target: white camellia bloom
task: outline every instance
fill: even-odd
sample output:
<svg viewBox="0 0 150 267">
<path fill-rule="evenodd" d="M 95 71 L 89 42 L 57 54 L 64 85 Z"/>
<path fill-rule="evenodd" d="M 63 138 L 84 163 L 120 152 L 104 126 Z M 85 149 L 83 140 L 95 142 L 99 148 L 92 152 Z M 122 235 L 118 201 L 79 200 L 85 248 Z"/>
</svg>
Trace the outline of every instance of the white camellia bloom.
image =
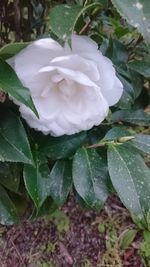
<svg viewBox="0 0 150 267">
<path fill-rule="evenodd" d="M 77 133 L 83 130 L 88 130 L 95 125 L 99 125 L 108 114 L 109 107 L 117 103 L 121 96 L 123 91 L 123 86 L 119 79 L 116 77 L 115 70 L 110 60 L 102 55 L 96 43 L 88 37 L 84 36 L 72 35 L 71 42 L 71 48 L 67 44 L 63 47 L 51 38 L 41 39 L 34 42 L 7 62 L 13 67 L 22 83 L 25 87 L 29 88 L 32 98 L 39 115 L 39 120 L 30 109 L 21 103 L 16 103 L 20 105 L 20 111 L 23 117 L 31 127 L 43 132 L 45 134 L 50 134 L 54 136 L 69 135 Z"/>
</svg>

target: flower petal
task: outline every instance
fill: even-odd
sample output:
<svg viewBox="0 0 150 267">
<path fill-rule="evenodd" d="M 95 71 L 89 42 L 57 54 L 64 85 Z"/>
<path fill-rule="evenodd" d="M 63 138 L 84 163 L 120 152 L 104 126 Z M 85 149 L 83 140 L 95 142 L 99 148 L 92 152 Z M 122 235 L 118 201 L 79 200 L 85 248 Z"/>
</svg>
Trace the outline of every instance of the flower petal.
<svg viewBox="0 0 150 267">
<path fill-rule="evenodd" d="M 73 34 L 71 39 L 71 43 L 72 51 L 75 53 L 80 54 L 84 52 L 85 54 L 85 52 L 90 53 L 94 51 L 98 50 L 98 46 L 96 42 L 95 42 L 90 38 L 86 36 L 81 36 Z"/>
<path fill-rule="evenodd" d="M 83 73 L 79 71 L 73 71 L 69 69 L 56 66 L 47 66 L 42 68 L 41 68 L 39 72 L 40 73 L 44 73 L 48 72 L 50 73 L 54 71 L 58 72 L 57 73 L 61 74 L 64 79 L 69 79 L 76 82 L 84 85 L 97 87 L 98 86 L 87 77 L 89 76 L 87 76 Z"/>
<path fill-rule="evenodd" d="M 35 76 L 40 68 L 48 64 L 53 57 L 58 56 L 62 53 L 63 49 L 57 42 L 50 38 L 46 38 L 48 39 L 42 39 L 34 42 L 24 49 L 14 57 L 9 60 L 8 61 L 8 62 L 15 70 L 20 79 L 24 85 L 28 87 L 28 81 L 33 81 Z"/>
</svg>

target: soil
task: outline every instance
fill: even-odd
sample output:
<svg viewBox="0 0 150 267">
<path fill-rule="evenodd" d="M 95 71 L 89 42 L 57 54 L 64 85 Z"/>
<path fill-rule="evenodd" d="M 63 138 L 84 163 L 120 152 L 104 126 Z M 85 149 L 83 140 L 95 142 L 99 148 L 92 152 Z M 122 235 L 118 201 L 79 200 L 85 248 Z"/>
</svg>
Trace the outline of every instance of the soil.
<svg viewBox="0 0 150 267">
<path fill-rule="evenodd" d="M 64 206 L 63 211 L 59 211 L 52 217 L 48 217 L 33 221 L 23 220 L 21 224 L 9 227 L 0 226 L 0 267 L 135 267 L 144 267 L 142 260 L 139 254 L 139 248 L 141 239 L 141 235 L 138 233 L 135 239 L 126 250 L 121 250 L 119 246 L 119 241 L 123 233 L 129 229 L 134 229 L 135 227 L 128 212 L 127 211 L 116 196 L 109 198 L 103 210 L 98 213 L 81 209 L 76 202 L 74 197 L 71 195 L 66 205 Z"/>
</svg>

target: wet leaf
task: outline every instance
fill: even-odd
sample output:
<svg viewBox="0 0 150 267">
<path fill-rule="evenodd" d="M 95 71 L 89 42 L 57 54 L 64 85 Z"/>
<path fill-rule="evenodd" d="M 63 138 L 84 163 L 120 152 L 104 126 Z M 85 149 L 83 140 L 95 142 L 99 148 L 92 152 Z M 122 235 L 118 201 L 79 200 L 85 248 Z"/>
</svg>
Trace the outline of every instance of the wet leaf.
<svg viewBox="0 0 150 267">
<path fill-rule="evenodd" d="M 126 19 L 130 25 L 131 24 L 134 27 L 138 29 L 145 39 L 145 40 L 150 47 L 150 18 L 149 13 L 150 15 L 150 5 L 148 0 L 144 0 L 140 1 L 136 0 L 128 0 L 124 1 L 116 0 L 111 0 L 114 5 L 122 17 Z"/>
<path fill-rule="evenodd" d="M 53 199 L 56 203 L 59 207 L 59 205 L 63 205 L 66 200 L 71 188 L 72 182 L 72 165 L 70 161 L 66 161 L 62 160 L 64 161 L 57 161 L 51 171 L 50 176 L 50 189 L 51 195 Z"/>
<path fill-rule="evenodd" d="M 31 97 L 29 90 L 23 86 L 21 82 L 15 72 L 10 66 L 9 64 L 8 64 L 0 58 L 0 89 L 7 93 L 13 98 L 22 103 L 32 110 L 38 118 L 38 114 Z"/>
<path fill-rule="evenodd" d="M 48 165 L 44 164 L 40 166 L 37 163 L 36 167 L 31 166 L 29 165 L 25 165 L 23 174 L 25 186 L 37 209 L 38 211 L 39 209 L 50 194 L 50 171 L 48 167 Z"/>
<path fill-rule="evenodd" d="M 22 124 L 19 118 L 15 114 L 8 110 L 0 109 L 0 161 L 4 161 L 21 162 L 26 163 L 33 164 L 33 159 L 28 139 L 26 133 Z"/>
<path fill-rule="evenodd" d="M 102 160 L 95 150 L 91 149 L 80 148 L 76 153 L 73 160 L 73 180 L 75 188 L 78 193 L 88 205 L 95 209 L 99 210 L 102 207 L 108 196 L 108 191 L 106 183 L 107 176 L 107 172 L 103 162 Z"/>
<path fill-rule="evenodd" d="M 150 114 L 145 112 L 143 111 L 145 110 L 140 109 L 138 110 L 122 110 L 116 111 L 116 112 L 112 114 L 112 119 L 114 122 L 121 121 L 128 122 L 135 125 L 144 126 L 150 126 Z"/>
<path fill-rule="evenodd" d="M 47 136 L 42 143 L 42 144 L 40 148 L 40 153 L 52 159 L 62 159 L 67 158 L 73 155 L 78 148 L 84 143 L 85 143 L 87 136 L 86 132 L 80 132 L 80 133 L 69 136 L 65 135 L 60 137 L 55 137 Z"/>
<path fill-rule="evenodd" d="M 133 151 L 128 149 L 122 145 L 116 146 L 111 145 L 108 149 L 108 167 L 110 176 L 112 183 L 120 198 L 123 203 L 126 207 L 133 215 L 138 217 L 142 219 L 145 217 L 149 210 L 150 204 L 150 171 L 139 154 Z"/>
<path fill-rule="evenodd" d="M 1 185 L 0 188 L 0 223 L 6 225 L 10 225 L 18 222 L 18 217 L 16 209 L 13 203 L 9 197 L 7 193 Z"/>
</svg>

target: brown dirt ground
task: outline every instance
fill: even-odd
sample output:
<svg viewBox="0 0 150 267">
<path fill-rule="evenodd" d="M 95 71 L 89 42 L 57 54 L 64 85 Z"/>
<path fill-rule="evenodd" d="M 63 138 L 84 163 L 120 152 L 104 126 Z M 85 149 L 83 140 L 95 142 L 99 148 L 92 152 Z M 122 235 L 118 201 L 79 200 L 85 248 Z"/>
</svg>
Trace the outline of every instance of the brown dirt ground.
<svg viewBox="0 0 150 267">
<path fill-rule="evenodd" d="M 134 229 L 135 227 L 127 211 L 120 202 L 117 197 L 113 196 L 108 200 L 103 210 L 99 213 L 82 210 L 77 204 L 74 197 L 72 195 L 63 209 L 66 216 L 61 212 L 56 215 L 52 218 L 45 218 L 33 221 L 23 220 L 21 224 L 9 227 L 0 226 L 0 267 L 144 267 L 138 251 L 140 244 L 141 237 L 139 233 L 138 235 L 127 250 L 123 251 L 119 248 L 118 241 L 120 239 L 120 235 L 127 229 Z"/>
</svg>

